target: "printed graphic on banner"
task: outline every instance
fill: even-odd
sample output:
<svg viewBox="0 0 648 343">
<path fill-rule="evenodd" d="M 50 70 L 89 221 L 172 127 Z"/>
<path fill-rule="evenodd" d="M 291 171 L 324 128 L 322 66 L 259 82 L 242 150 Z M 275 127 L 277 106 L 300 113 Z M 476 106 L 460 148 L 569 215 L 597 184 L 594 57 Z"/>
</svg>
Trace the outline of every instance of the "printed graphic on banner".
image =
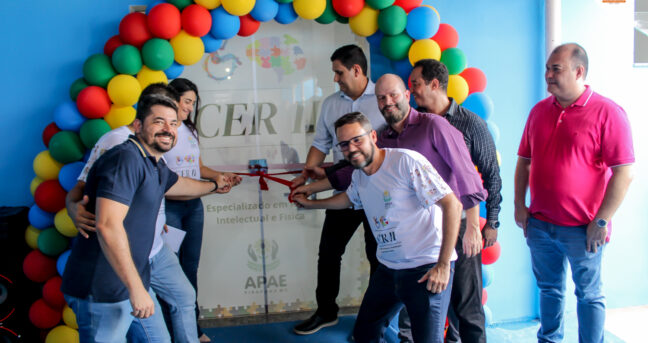
<svg viewBox="0 0 648 343">
<path fill-rule="evenodd" d="M 202 163 L 214 169 L 251 174 L 243 177 L 243 182 L 228 194 L 204 196 L 205 222 L 198 282 L 200 291 L 198 297 L 202 318 L 213 318 L 314 309 L 318 247 L 324 215 L 324 211 L 300 210 L 288 201 L 289 187 L 271 178 L 273 174 L 301 170 L 313 137 L 321 104 L 324 98 L 336 91 L 329 57 L 336 48 L 351 43 L 361 45 L 368 54 L 367 41 L 354 36 L 344 24 L 323 25 L 310 21 L 298 21 L 288 26 L 272 22 L 264 23 L 257 33 L 249 37 L 236 37 L 229 40 L 217 51 L 204 56 L 201 63 L 186 67 L 182 75 L 198 84 L 201 103 L 195 118 L 200 140 Z M 365 256 L 361 227 L 347 247 L 342 270 L 339 300 L 339 306 L 359 306 L 368 281 L 369 266 Z M 268 176 L 263 178 L 268 190 L 262 190 L 258 173 L 250 172 L 249 163 L 253 160 L 264 160 Z M 274 175 L 278 179 L 291 180 L 296 174 Z"/>
</svg>

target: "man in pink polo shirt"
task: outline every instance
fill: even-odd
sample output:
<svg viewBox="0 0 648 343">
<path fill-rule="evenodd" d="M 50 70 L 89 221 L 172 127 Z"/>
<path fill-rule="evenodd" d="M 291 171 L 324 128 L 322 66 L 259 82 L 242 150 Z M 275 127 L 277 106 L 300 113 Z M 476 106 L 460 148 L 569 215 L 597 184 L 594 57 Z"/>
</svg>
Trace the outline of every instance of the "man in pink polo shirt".
<svg viewBox="0 0 648 343">
<path fill-rule="evenodd" d="M 609 221 L 621 203 L 632 179 L 632 167 L 634 156 L 630 126 L 624 110 L 612 101 L 594 92 L 585 83 L 588 65 L 587 54 L 581 46 L 572 43 L 559 46 L 552 53 L 547 61 L 545 76 L 548 92 L 553 95 L 536 104 L 529 115 L 519 148 L 515 177 L 515 223 L 523 229 L 531 254 L 533 270 L 540 290 L 540 306 L 541 326 L 538 332 L 538 342 L 562 342 L 566 260 L 570 263 L 576 290 L 580 342 L 603 342 L 605 307 L 600 278 L 602 250 L 609 237 Z M 525 203 L 527 187 L 531 188 L 531 200 L 529 208 Z"/>
</svg>

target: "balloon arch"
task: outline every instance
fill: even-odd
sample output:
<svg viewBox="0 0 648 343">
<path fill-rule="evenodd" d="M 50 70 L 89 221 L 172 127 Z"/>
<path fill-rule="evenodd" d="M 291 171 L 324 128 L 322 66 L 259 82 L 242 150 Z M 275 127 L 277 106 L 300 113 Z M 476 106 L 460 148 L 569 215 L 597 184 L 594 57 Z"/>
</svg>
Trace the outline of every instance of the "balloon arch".
<svg viewBox="0 0 648 343">
<path fill-rule="evenodd" d="M 29 319 L 38 328 L 48 331 L 46 343 L 79 341 L 75 316 L 66 304 L 60 291 L 61 277 L 69 252 L 69 239 L 76 236 L 77 232 L 65 208 L 65 194 L 74 186 L 84 164 L 84 157 L 104 133 L 132 122 L 135 117 L 135 105 L 143 88 L 152 83 L 166 82 L 181 75 L 185 66 L 199 62 L 204 54 L 218 50 L 225 40 L 238 36 L 249 36 L 258 31 L 261 22 L 273 20 L 287 25 L 299 18 L 316 21 L 321 24 L 337 22 L 348 24 L 352 32 L 367 39 L 372 50 L 371 58 L 386 61 L 381 68 L 371 65 L 374 78 L 390 71 L 407 79 L 414 63 L 421 59 L 430 58 L 442 61 L 449 69 L 448 95 L 486 120 L 496 142 L 499 138 L 497 127 L 489 119 L 493 111 L 493 103 L 484 92 L 487 78 L 479 68 L 467 67 L 466 56 L 457 46 L 459 36 L 451 25 L 440 22 L 440 15 L 433 6 L 422 5 L 422 0 L 170 0 L 154 2 L 146 14 L 135 12 L 124 16 L 119 25 L 119 33 L 106 41 L 103 53 L 88 56 L 83 66 L 83 76 L 70 85 L 70 99 L 59 104 L 54 111 L 54 121 L 43 130 L 42 139 L 47 148 L 35 157 L 33 165 L 36 176 L 30 184 L 35 201 L 29 212 L 30 225 L 25 232 L 26 243 L 34 249 L 24 260 L 23 269 L 29 280 L 44 284 L 43 297 L 30 306 Z M 500 248 L 499 242 L 482 254 L 484 288 L 493 281 L 492 264 L 499 258 Z M 490 310 L 484 305 L 488 323 L 491 317 Z M 485 209 L 482 204 L 481 216 L 485 218 Z M 483 297 L 485 305 L 487 295 L 485 288 Z M 481 218 L 482 228 L 486 220 Z"/>
</svg>

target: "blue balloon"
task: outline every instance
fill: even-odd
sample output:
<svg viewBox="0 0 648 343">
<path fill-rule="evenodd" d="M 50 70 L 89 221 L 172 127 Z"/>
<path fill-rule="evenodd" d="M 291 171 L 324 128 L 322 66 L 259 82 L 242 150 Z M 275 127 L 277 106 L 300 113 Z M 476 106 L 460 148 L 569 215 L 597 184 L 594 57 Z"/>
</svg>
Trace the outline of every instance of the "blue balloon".
<svg viewBox="0 0 648 343">
<path fill-rule="evenodd" d="M 67 100 L 56 107 L 54 111 L 54 121 L 57 126 L 62 130 L 73 131 L 78 132 L 83 123 L 87 120 L 78 110 L 76 103 L 70 100 Z"/>
<path fill-rule="evenodd" d="M 60 255 L 59 256 L 57 260 L 56 267 L 59 274 L 59 275 L 63 276 L 63 275 L 67 261 L 71 253 L 71 249 L 70 251 L 69 249 L 65 251 Z"/>
<path fill-rule="evenodd" d="M 487 218 L 487 211 L 485 205 L 486 203 L 481 201 L 480 206 L 479 216 L 483 218 Z"/>
<path fill-rule="evenodd" d="M 496 144 L 499 142 L 500 138 L 500 131 L 496 124 L 493 121 L 489 120 L 487 122 L 486 120 L 487 126 Z"/>
<path fill-rule="evenodd" d="M 371 80 L 375 83 L 383 75 L 392 72 L 391 67 L 391 60 L 390 60 L 379 52 L 379 48 L 373 49 L 373 47 L 370 51 L 370 58 L 371 62 L 370 67 L 370 76 Z"/>
<path fill-rule="evenodd" d="M 406 31 L 409 36 L 416 40 L 427 39 L 432 37 L 437 33 L 440 23 L 439 18 L 434 10 L 425 6 L 421 6 L 411 10 L 407 17 Z"/>
<path fill-rule="evenodd" d="M 31 225 L 36 228 L 40 230 L 50 227 L 54 226 L 54 220 L 55 214 L 47 212 L 41 209 L 36 205 L 34 204 L 30 209 L 28 213 L 28 219 Z"/>
<path fill-rule="evenodd" d="M 380 48 L 380 42 L 382 39 L 384 35 L 381 30 L 377 30 L 373 35 L 369 36 L 366 38 L 370 45 L 370 48 L 379 50 Z"/>
<path fill-rule="evenodd" d="M 413 68 L 409 60 L 409 58 L 405 58 L 405 59 L 394 61 L 391 62 L 391 65 L 394 72 L 396 74 L 401 78 L 406 85 L 407 87 L 409 76 Z"/>
<path fill-rule="evenodd" d="M 492 265 L 482 265 L 482 284 L 483 288 L 485 288 L 489 286 L 493 281 L 494 277 L 494 273 Z"/>
<path fill-rule="evenodd" d="M 254 7 L 250 13 L 251 17 L 260 22 L 265 22 L 273 19 L 277 14 L 279 8 L 279 4 L 274 0 L 256 0 Z"/>
<path fill-rule="evenodd" d="M 492 312 L 488 306 L 487 305 L 483 305 L 483 308 L 485 316 L 485 324 L 486 326 L 490 326 L 492 323 Z"/>
<path fill-rule="evenodd" d="M 64 165 L 61 169 L 58 176 L 59 182 L 65 191 L 69 192 L 77 183 L 77 179 L 84 167 L 86 163 L 79 161 Z"/>
<path fill-rule="evenodd" d="M 481 92 L 477 92 L 471 94 L 466 98 L 462 104 L 463 107 L 473 112 L 485 120 L 488 120 L 492 114 L 494 110 L 494 106 L 492 101 L 489 96 Z"/>
<path fill-rule="evenodd" d="M 168 79 L 174 79 L 180 76 L 184 70 L 184 66 L 174 61 L 172 65 L 168 68 L 163 71 L 166 75 Z M 203 37 L 209 36 L 209 34 L 208 34 Z M 204 42 L 204 38 L 202 38 L 203 40 Z"/>
<path fill-rule="evenodd" d="M 278 5 L 278 10 L 277 14 L 274 19 L 281 24 L 289 24 L 296 20 L 298 16 L 293 7 L 293 3 L 282 3 Z"/>
<path fill-rule="evenodd" d="M 210 32 L 213 37 L 217 39 L 228 39 L 235 36 L 238 32 L 240 28 L 240 21 L 239 17 L 230 14 L 222 7 L 224 6 L 220 6 L 211 11 L 212 21 L 212 26 Z"/>
<path fill-rule="evenodd" d="M 223 44 L 223 40 L 215 38 L 209 34 L 208 34 L 202 37 L 201 38 L 205 48 L 205 52 L 207 53 L 211 53 L 216 51 L 221 48 Z"/>
</svg>

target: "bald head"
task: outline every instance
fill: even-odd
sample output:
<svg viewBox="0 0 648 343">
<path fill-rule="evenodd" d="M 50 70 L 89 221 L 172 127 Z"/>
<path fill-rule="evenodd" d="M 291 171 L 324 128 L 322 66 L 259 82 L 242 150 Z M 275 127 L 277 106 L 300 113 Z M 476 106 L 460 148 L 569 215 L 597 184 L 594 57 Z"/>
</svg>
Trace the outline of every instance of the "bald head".
<svg viewBox="0 0 648 343">
<path fill-rule="evenodd" d="M 588 57 L 586 52 L 584 48 L 578 44 L 574 43 L 567 43 L 561 45 L 557 47 L 552 51 L 552 55 L 557 54 L 562 54 L 566 55 L 569 59 L 571 68 L 575 69 L 581 66 L 584 68 L 583 80 L 586 76 L 588 71 Z"/>
<path fill-rule="evenodd" d="M 381 76 L 376 83 L 375 90 L 379 110 L 383 115 L 387 123 L 393 127 L 402 123 L 409 113 L 410 109 L 409 102 L 410 98 L 410 94 L 408 90 L 406 90 L 403 80 L 398 76 L 394 74 L 386 74 Z"/>
</svg>

